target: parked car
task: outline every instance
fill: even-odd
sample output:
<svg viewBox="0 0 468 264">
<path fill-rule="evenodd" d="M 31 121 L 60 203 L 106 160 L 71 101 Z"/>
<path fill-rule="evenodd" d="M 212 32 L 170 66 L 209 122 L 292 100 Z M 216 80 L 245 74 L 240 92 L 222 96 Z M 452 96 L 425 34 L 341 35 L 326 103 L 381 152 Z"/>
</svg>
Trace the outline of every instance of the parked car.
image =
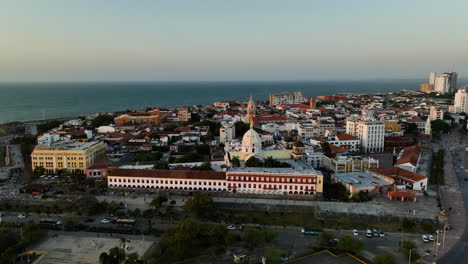
<svg viewBox="0 0 468 264">
<path fill-rule="evenodd" d="M 110 220 L 106 218 L 105 218 L 101 220 L 101 223 L 106 224 L 110 223 Z"/>
<path fill-rule="evenodd" d="M 355 228 L 353 231 L 353 235 L 356 236 L 358 236 L 358 232 Z"/>
<path fill-rule="evenodd" d="M 373 236 L 375 237 L 379 237 L 379 232 L 375 229 L 373 229 Z"/>
<path fill-rule="evenodd" d="M 434 237 L 432 235 L 428 234 L 427 235 L 427 236 L 430 241 L 434 241 Z"/>
<path fill-rule="evenodd" d="M 368 228 L 366 235 L 366 237 L 371 238 L 373 237 L 373 234 L 371 230 L 369 229 Z"/>
<path fill-rule="evenodd" d="M 229 230 L 235 230 L 236 229 L 235 226 L 231 225 L 228 225 L 227 228 Z"/>
<path fill-rule="evenodd" d="M 426 236 L 428 235 L 422 235 L 422 240 L 426 243 L 430 242 L 429 241 L 428 237 Z"/>
<path fill-rule="evenodd" d="M 385 237 L 385 235 L 383 231 L 381 229 L 379 232 L 379 236 L 381 237 Z"/>
</svg>

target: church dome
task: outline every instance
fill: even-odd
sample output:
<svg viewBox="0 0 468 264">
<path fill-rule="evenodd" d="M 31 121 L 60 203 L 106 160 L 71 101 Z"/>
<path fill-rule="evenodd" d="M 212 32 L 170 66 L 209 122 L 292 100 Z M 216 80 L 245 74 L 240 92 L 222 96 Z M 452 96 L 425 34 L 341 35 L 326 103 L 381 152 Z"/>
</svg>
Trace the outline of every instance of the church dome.
<svg viewBox="0 0 468 264">
<path fill-rule="evenodd" d="M 244 134 L 242 141 L 242 152 L 246 154 L 257 154 L 261 152 L 262 145 L 260 136 L 259 135 L 252 127 Z"/>
</svg>

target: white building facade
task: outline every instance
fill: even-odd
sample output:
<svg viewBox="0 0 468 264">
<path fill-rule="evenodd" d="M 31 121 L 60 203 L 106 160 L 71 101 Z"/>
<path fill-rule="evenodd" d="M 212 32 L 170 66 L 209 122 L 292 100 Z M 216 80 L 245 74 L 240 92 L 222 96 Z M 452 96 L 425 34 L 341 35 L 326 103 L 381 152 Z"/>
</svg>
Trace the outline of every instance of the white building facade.
<svg viewBox="0 0 468 264">
<path fill-rule="evenodd" d="M 454 105 L 454 113 L 467 113 L 468 105 L 468 98 L 466 90 L 466 88 L 461 88 L 463 89 L 459 89 L 455 94 Z"/>
<path fill-rule="evenodd" d="M 364 120 L 348 119 L 346 123 L 346 133 L 358 137 L 361 141 L 361 150 L 366 153 L 376 153 L 384 151 L 384 141 L 385 131 L 384 122 L 373 119 L 369 120 L 369 119 Z"/>
</svg>

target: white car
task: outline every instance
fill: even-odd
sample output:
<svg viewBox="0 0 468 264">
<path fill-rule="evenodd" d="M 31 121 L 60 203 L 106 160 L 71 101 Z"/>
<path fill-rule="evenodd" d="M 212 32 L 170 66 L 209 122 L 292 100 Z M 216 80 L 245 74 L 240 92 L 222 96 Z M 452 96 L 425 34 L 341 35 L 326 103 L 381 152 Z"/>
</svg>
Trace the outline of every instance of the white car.
<svg viewBox="0 0 468 264">
<path fill-rule="evenodd" d="M 354 229 L 353 231 L 353 235 L 356 236 L 358 236 L 358 230 Z"/>
<path fill-rule="evenodd" d="M 373 234 L 371 230 L 369 229 L 368 228 L 366 235 L 366 237 L 371 238 L 373 237 Z"/>
<path fill-rule="evenodd" d="M 101 223 L 106 224 L 110 223 L 110 220 L 106 218 L 105 218 L 101 220 Z"/>
<path fill-rule="evenodd" d="M 422 240 L 426 243 L 430 242 L 429 241 L 428 237 L 426 236 L 428 235 L 422 235 Z"/>
<path fill-rule="evenodd" d="M 235 226 L 231 225 L 227 226 L 227 229 L 230 230 L 235 230 L 236 229 Z"/>
<path fill-rule="evenodd" d="M 380 230 L 379 233 L 380 238 L 381 237 L 385 237 L 385 233 L 384 232 Z"/>
<path fill-rule="evenodd" d="M 430 241 L 434 241 L 434 237 L 432 235 L 428 234 L 427 233 L 427 237 Z"/>
<path fill-rule="evenodd" d="M 23 219 L 27 217 L 25 214 L 20 214 L 19 213 L 18 218 Z"/>
</svg>

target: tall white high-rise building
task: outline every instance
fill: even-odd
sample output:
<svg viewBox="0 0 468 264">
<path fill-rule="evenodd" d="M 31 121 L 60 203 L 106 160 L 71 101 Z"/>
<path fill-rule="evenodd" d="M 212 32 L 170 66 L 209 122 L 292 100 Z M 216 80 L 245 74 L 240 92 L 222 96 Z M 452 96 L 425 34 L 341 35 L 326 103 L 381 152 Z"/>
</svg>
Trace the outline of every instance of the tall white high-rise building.
<svg viewBox="0 0 468 264">
<path fill-rule="evenodd" d="M 431 84 L 434 88 L 435 84 L 436 76 L 436 72 L 431 72 L 429 76 L 429 84 Z"/>
<path fill-rule="evenodd" d="M 346 131 L 347 133 L 357 137 L 361 140 L 361 150 L 366 153 L 375 153 L 384 151 L 384 137 L 385 133 L 384 122 L 374 119 L 367 115 L 364 119 L 352 118 L 348 118 L 346 124 Z"/>
<path fill-rule="evenodd" d="M 441 93 L 439 94 L 444 94 L 448 92 L 449 87 L 447 85 L 447 76 L 443 75 L 436 77 L 434 88 L 434 92 Z"/>
<path fill-rule="evenodd" d="M 468 95 L 465 87 L 461 89 L 457 89 L 459 90 L 455 93 L 454 106 L 454 112 L 457 113 L 467 113 L 468 107 Z"/>
<path fill-rule="evenodd" d="M 231 141 L 235 138 L 235 127 L 233 123 L 223 123 L 220 129 L 220 143 L 222 143 L 224 144 Z"/>
<path fill-rule="evenodd" d="M 435 92 L 442 94 L 455 92 L 457 83 L 457 73 L 455 72 L 447 72 L 435 78 L 434 91 Z"/>
</svg>

